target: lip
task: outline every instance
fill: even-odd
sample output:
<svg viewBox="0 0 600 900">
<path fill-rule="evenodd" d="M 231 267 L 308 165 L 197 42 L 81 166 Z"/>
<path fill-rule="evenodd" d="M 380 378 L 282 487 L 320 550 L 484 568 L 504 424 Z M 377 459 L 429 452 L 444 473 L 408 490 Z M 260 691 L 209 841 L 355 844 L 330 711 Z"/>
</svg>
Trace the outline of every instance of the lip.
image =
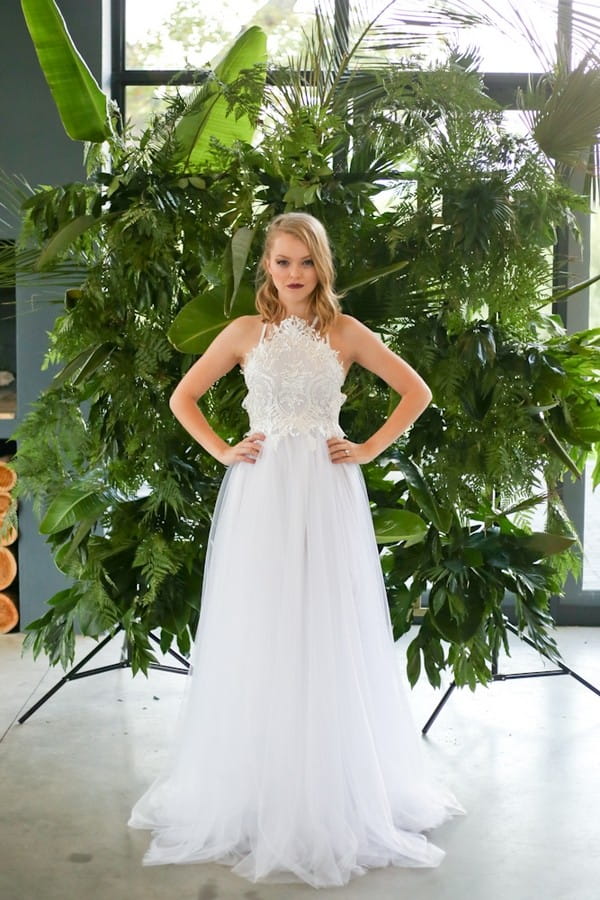
<svg viewBox="0 0 600 900">
<path fill-rule="evenodd" d="M 288 290 L 289 289 L 300 289 L 304 287 L 304 284 L 294 283 L 292 284 L 287 285 Z"/>
</svg>

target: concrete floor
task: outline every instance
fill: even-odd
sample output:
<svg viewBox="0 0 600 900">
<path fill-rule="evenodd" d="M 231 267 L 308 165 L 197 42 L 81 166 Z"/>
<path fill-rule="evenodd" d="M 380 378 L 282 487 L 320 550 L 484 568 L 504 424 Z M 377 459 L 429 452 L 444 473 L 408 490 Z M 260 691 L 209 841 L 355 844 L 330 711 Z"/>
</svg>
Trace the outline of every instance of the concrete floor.
<svg viewBox="0 0 600 900">
<path fill-rule="evenodd" d="M 298 900 L 318 893 L 307 885 L 253 885 L 217 864 L 143 868 L 140 863 L 149 836 L 125 827 L 131 806 L 161 766 L 185 680 L 177 674 L 156 673 L 133 680 L 126 669 L 68 683 L 23 725 L 15 724 L 17 717 L 61 677 L 60 670 L 48 670 L 45 661 L 20 656 L 21 636 L 0 636 L 0 726 L 1 742 L 0 833 L 0 899 L 7 900 Z M 402 900 L 597 900 L 600 896 L 600 698 L 568 676 L 503 682 L 486 689 L 456 691 L 423 743 L 434 767 L 468 809 L 467 817 L 456 819 L 436 831 L 433 840 L 448 852 L 439 870 L 375 869 L 342 888 L 318 890 L 319 900 Z M 561 628 L 557 637 L 566 663 L 600 686 L 600 629 Z M 501 659 L 501 672 L 538 669 L 542 666 L 536 654 L 515 640 L 511 659 Z M 423 682 L 411 695 L 416 720 L 421 727 L 441 695 Z M 117 661 L 121 649 L 116 639 L 97 658 L 99 665 Z M 78 658 L 94 644 L 81 638 Z M 401 660 L 407 639 L 397 645 Z"/>
</svg>

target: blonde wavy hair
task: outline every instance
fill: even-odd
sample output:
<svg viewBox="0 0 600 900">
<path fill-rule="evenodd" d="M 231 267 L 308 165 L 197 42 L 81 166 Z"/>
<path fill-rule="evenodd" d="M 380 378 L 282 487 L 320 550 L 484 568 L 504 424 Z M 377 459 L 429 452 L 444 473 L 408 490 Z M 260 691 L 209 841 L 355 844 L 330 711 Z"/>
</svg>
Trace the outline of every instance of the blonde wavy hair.
<svg viewBox="0 0 600 900">
<path fill-rule="evenodd" d="M 278 322 L 285 317 L 286 311 L 278 296 L 278 292 L 266 267 L 275 238 L 282 233 L 290 234 L 304 243 L 308 249 L 316 271 L 318 282 L 311 298 L 311 310 L 313 317 L 317 316 L 320 330 L 326 331 L 341 312 L 340 303 L 341 295 L 334 290 L 335 272 L 331 250 L 326 230 L 320 221 L 307 213 L 293 212 L 279 215 L 272 220 L 267 228 L 263 253 L 258 265 L 257 276 L 257 289 L 255 305 L 264 320 L 268 322 Z"/>
</svg>

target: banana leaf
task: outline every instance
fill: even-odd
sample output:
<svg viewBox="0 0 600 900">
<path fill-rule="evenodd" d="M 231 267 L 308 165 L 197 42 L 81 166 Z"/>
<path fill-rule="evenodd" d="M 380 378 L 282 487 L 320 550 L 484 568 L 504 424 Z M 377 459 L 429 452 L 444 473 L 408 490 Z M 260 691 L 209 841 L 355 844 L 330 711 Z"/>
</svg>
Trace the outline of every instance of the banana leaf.
<svg viewBox="0 0 600 900">
<path fill-rule="evenodd" d="M 54 0 L 20 0 L 24 15 L 42 70 L 50 89 L 64 128 L 69 137 L 74 140 L 94 142 L 102 142 L 112 134 L 108 111 L 108 101 L 74 44 L 61 14 Z"/>
<path fill-rule="evenodd" d="M 196 297 L 182 308 L 169 329 L 168 337 L 175 348 L 184 353 L 200 354 L 204 352 L 215 337 L 232 319 L 225 313 L 225 288 L 219 287 L 209 293 Z M 236 315 L 256 313 L 254 302 L 254 291 L 247 285 L 243 284 L 237 292 Z"/>
<path fill-rule="evenodd" d="M 111 498 L 97 489 L 86 485 L 75 484 L 67 487 L 58 494 L 50 504 L 40 524 L 40 533 L 49 535 L 57 533 L 73 525 L 81 519 L 96 520 L 107 508 L 111 502 Z"/>
<path fill-rule="evenodd" d="M 250 142 L 256 128 L 247 115 L 237 116 L 230 107 L 221 86 L 232 84 L 242 72 L 258 65 L 263 65 L 262 81 L 264 86 L 266 74 L 266 36 L 260 28 L 253 26 L 242 34 L 214 70 L 214 78 L 210 78 L 196 90 L 186 110 L 175 129 L 174 137 L 181 147 L 180 164 L 185 171 L 200 170 L 209 160 L 211 149 L 211 138 L 216 138 L 222 145 L 231 146 L 237 141 Z"/>
</svg>

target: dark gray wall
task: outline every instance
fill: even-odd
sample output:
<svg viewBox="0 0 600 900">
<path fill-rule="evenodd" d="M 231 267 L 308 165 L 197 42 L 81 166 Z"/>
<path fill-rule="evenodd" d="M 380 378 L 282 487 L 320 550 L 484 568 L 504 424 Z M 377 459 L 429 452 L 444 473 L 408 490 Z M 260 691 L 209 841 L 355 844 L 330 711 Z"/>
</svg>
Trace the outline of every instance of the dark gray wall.
<svg viewBox="0 0 600 900">
<path fill-rule="evenodd" d="M 0 93 L 2 108 L 0 120 L 0 168 L 9 174 L 23 176 L 32 186 L 68 182 L 83 178 L 83 144 L 71 141 L 65 134 L 40 68 L 26 27 L 18 0 L 2 0 L 0 11 Z M 40 369 L 47 342 L 47 333 L 60 309 L 46 297 L 31 298 L 31 290 L 17 286 L 17 363 L 18 405 L 16 421 L 0 420 L 0 437 L 10 437 L 15 426 L 48 382 L 50 375 Z M 43 613 L 45 601 L 64 583 L 37 528 L 37 522 L 28 503 L 21 503 L 19 514 L 19 598 L 21 614 L 20 629 Z M 58 4 L 77 47 L 97 78 L 101 79 L 102 53 L 102 0 L 58 0 Z M 0 238 L 13 236 L 14 229 L 0 223 Z"/>
</svg>

